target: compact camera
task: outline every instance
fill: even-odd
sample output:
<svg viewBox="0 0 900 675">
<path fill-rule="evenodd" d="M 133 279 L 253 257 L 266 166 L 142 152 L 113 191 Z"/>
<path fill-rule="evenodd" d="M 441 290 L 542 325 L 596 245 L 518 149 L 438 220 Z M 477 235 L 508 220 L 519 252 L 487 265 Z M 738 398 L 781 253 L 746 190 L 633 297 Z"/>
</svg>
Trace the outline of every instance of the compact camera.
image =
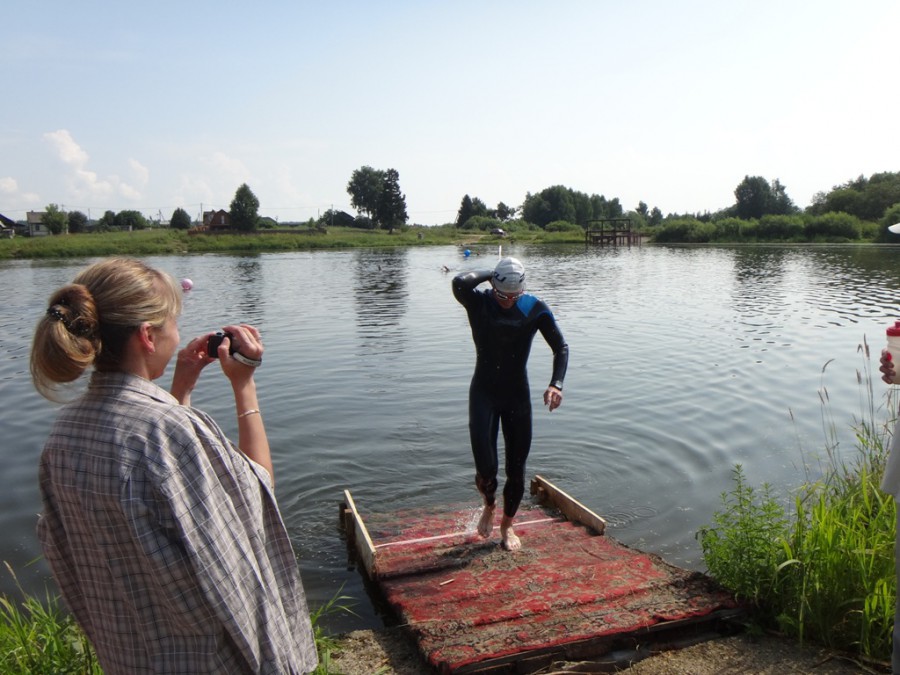
<svg viewBox="0 0 900 675">
<path fill-rule="evenodd" d="M 208 338 L 206 350 L 207 355 L 212 358 L 218 358 L 218 349 L 225 337 L 228 337 L 230 341 L 229 353 L 233 355 L 237 350 L 237 345 L 234 340 L 234 336 L 229 332 L 218 332 Z"/>
</svg>

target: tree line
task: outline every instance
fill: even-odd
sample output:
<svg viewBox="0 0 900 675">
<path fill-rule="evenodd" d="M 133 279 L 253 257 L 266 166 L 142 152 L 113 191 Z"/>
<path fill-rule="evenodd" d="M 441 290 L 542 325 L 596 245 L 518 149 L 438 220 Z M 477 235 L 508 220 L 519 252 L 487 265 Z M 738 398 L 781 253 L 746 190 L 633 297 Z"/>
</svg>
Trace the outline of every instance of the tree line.
<svg viewBox="0 0 900 675">
<path fill-rule="evenodd" d="M 635 209 L 626 211 L 618 199 L 581 192 L 559 184 L 527 195 L 520 206 L 512 206 L 500 201 L 493 209 L 477 196 L 463 195 L 453 225 L 462 229 L 487 230 L 503 225 L 509 229 L 538 228 L 552 232 L 588 228 L 593 220 L 628 217 L 638 229 L 649 228 L 660 241 L 707 241 L 737 237 L 746 241 L 755 238 L 794 240 L 809 238 L 848 239 L 873 236 L 887 241 L 886 224 L 900 221 L 900 172 L 883 172 L 857 178 L 817 194 L 805 211 L 797 207 L 780 180 L 748 175 L 734 188 L 734 204 L 715 212 L 663 215 L 660 209 L 640 201 Z M 308 224 L 350 226 L 391 231 L 408 224 L 407 200 L 400 187 L 399 173 L 393 168 L 382 170 L 364 165 L 352 173 L 346 189 L 356 216 L 332 209 Z M 275 226 L 274 220 L 259 217 L 259 200 L 246 183 L 237 189 L 229 211 L 232 229 L 243 232 Z M 79 211 L 66 213 L 54 203 L 47 206 L 43 220 L 52 234 L 87 231 L 89 218 Z M 96 231 L 143 229 L 152 225 L 138 210 L 124 210 L 117 213 L 108 210 L 92 227 Z M 170 218 L 170 227 L 187 230 L 194 224 L 186 210 L 177 207 Z"/>
</svg>

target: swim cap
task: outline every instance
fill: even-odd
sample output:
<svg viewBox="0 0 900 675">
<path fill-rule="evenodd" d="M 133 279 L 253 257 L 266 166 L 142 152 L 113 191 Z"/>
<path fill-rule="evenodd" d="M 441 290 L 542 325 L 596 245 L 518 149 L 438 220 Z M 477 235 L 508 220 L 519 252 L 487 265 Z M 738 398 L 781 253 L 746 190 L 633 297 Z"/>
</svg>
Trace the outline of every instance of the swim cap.
<svg viewBox="0 0 900 675">
<path fill-rule="evenodd" d="M 524 292 L 525 288 L 525 268 L 517 258 L 507 257 L 500 260 L 494 270 L 491 282 L 494 288 L 505 294 L 515 294 Z"/>
</svg>

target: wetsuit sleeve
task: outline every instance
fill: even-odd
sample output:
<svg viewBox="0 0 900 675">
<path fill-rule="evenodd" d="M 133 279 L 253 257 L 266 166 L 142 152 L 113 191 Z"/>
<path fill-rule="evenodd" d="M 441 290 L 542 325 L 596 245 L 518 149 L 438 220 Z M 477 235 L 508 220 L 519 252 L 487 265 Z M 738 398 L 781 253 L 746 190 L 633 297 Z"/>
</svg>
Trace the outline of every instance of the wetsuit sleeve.
<svg viewBox="0 0 900 675">
<path fill-rule="evenodd" d="M 568 346 L 552 314 L 544 313 L 538 321 L 538 327 L 545 340 L 553 352 L 553 367 L 550 385 L 562 390 L 567 368 L 569 351 Z"/>
<path fill-rule="evenodd" d="M 452 282 L 452 287 L 454 295 L 458 302 L 466 306 L 470 299 L 474 297 L 475 288 L 482 283 L 489 280 L 493 274 L 492 270 L 482 270 L 480 271 L 471 271 L 457 275 Z"/>
</svg>

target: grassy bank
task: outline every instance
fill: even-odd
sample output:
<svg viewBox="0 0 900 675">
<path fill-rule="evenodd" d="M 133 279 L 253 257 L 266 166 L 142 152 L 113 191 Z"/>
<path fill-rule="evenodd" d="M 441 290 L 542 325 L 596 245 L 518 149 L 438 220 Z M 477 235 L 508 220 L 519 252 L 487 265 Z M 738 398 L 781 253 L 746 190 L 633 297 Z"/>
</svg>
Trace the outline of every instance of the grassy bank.
<svg viewBox="0 0 900 675">
<path fill-rule="evenodd" d="M 20 602 L 0 595 L 0 671 L 5 675 L 102 675 L 102 670 L 91 645 L 71 616 L 62 609 L 59 599 L 49 594 L 43 600 L 23 594 Z M 311 612 L 315 641 L 320 663 L 314 675 L 328 675 L 335 672 L 331 662 L 332 654 L 338 647 L 337 641 L 326 634 L 321 625 L 324 618 L 338 612 L 352 612 L 346 603 L 351 599 L 338 593 L 332 599 Z M 15 578 L 15 572 L 7 566 L 7 571 Z"/>
<path fill-rule="evenodd" d="M 852 457 L 842 459 L 832 438 L 827 441 L 825 457 L 819 463 L 821 478 L 806 481 L 787 502 L 775 496 L 767 484 L 758 489 L 748 485 L 740 465 L 734 471 L 734 489 L 722 495 L 723 510 L 714 515 L 713 523 L 698 534 L 710 575 L 754 608 L 754 620 L 759 627 L 773 629 L 804 642 L 819 644 L 884 662 L 890 662 L 895 599 L 894 546 L 897 516 L 895 499 L 879 490 L 890 444 L 894 405 L 889 400 L 888 411 L 877 405 L 869 361 L 869 346 L 860 345 L 865 364 L 858 376 L 865 408 L 853 424 L 857 444 Z M 820 391 L 827 429 L 834 428 L 828 408 L 827 389 Z M 883 399 L 884 386 L 878 381 L 877 399 Z"/>
<path fill-rule="evenodd" d="M 455 245 L 533 243 L 582 243 L 583 235 L 578 233 L 552 232 L 528 228 L 513 231 L 504 238 L 476 230 L 464 230 L 446 226 L 442 227 L 409 227 L 396 230 L 392 233 L 382 230 L 366 230 L 336 227 L 321 231 L 303 228 L 293 230 L 261 231 L 251 234 L 192 234 L 185 230 L 152 229 L 129 232 L 114 232 L 36 237 L 21 237 L 0 240 L 0 259 L 24 259 L 90 257 L 117 255 L 144 256 L 153 255 L 207 253 L 240 254 L 349 248 L 373 248 L 407 246 Z"/>
</svg>

